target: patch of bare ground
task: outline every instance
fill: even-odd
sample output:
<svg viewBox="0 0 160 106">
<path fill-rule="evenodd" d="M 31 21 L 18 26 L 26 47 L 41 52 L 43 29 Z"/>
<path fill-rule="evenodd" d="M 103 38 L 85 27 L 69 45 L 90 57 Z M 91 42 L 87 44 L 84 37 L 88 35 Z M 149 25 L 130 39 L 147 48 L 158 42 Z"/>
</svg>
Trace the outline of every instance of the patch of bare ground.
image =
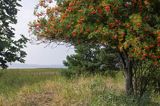
<svg viewBox="0 0 160 106">
<path fill-rule="evenodd" d="M 41 93 L 35 93 L 27 95 L 26 95 L 19 100 L 18 104 L 13 104 L 15 105 L 19 106 L 17 105 L 22 106 L 52 106 L 52 104 L 51 104 L 54 98 L 52 97 L 54 97 L 54 93 L 52 92 L 45 92 Z"/>
</svg>

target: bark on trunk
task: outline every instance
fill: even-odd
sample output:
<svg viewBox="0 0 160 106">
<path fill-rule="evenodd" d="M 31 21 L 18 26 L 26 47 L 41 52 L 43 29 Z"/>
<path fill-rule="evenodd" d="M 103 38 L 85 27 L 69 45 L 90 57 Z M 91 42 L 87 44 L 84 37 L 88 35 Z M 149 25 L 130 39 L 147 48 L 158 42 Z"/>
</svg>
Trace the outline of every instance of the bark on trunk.
<svg viewBox="0 0 160 106">
<path fill-rule="evenodd" d="M 133 77 L 131 64 L 129 61 L 128 65 L 126 65 L 124 72 L 125 70 L 125 84 L 126 94 L 129 95 L 133 94 L 134 93 L 133 86 Z"/>
<path fill-rule="evenodd" d="M 127 95 L 131 95 L 134 94 L 133 83 L 133 76 L 132 67 L 132 63 L 127 54 L 128 53 L 123 52 L 125 53 L 119 52 L 120 56 L 121 57 L 124 68 L 125 80 L 125 87 L 126 93 Z"/>
</svg>

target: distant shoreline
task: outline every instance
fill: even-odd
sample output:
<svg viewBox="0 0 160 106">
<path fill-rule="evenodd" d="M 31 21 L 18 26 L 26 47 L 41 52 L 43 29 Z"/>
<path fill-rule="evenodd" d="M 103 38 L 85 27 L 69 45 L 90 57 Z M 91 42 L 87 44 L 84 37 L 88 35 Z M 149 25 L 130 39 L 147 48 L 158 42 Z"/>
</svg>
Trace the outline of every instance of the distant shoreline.
<svg viewBox="0 0 160 106">
<path fill-rule="evenodd" d="M 8 66 L 8 69 L 31 69 L 44 68 L 49 68 L 47 69 L 56 68 L 67 68 L 63 65 L 41 65 L 27 64 L 22 64 L 14 63 L 12 64 L 8 64 L 9 68 Z"/>
</svg>

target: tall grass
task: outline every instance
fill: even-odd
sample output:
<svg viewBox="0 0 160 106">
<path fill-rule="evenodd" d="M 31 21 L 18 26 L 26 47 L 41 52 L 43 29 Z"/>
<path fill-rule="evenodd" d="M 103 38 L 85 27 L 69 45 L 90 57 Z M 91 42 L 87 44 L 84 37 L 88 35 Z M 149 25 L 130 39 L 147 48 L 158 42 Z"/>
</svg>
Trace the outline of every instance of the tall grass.
<svg viewBox="0 0 160 106">
<path fill-rule="evenodd" d="M 58 74 L 53 74 L 54 70 L 47 70 L 47 71 L 52 73 L 52 75 L 45 74 L 46 73 L 42 71 L 34 70 L 33 69 L 34 75 L 32 75 L 33 73 L 28 73 L 32 76 L 29 76 L 27 72 L 27 74 L 22 74 L 21 71 L 18 75 L 17 72 L 9 71 L 3 76 L 0 77 L 4 79 L 4 76 L 10 76 L 10 77 L 7 82 L 5 78 L 5 80 L 0 82 L 1 83 L 6 81 L 8 84 L 3 84 L 1 85 L 10 88 L 3 91 L 7 92 L 12 88 L 15 93 L 12 97 L 10 92 L 7 97 L 6 95 L 5 97 L 6 93 L 1 92 L 0 101 L 2 106 L 159 106 L 158 101 L 156 102 L 146 94 L 147 95 L 140 99 L 138 99 L 135 97 L 131 97 L 125 96 L 124 91 L 124 85 L 122 73 L 120 73 L 113 78 L 109 76 L 99 75 L 101 74 L 86 76 L 87 75 L 82 75 L 78 77 L 75 77 L 69 78 L 56 72 Z M 35 74 L 38 73 L 45 73 L 43 74 L 37 75 Z M 9 85 L 9 83 L 8 82 L 13 83 L 15 84 Z M 15 79 L 15 80 L 20 79 L 17 81 L 10 81 Z M 13 85 L 16 84 L 16 87 Z M 12 77 L 15 76 L 17 77 Z"/>
<path fill-rule="evenodd" d="M 14 94 L 17 91 L 22 87 L 26 85 L 32 85 L 32 84 L 47 80 L 51 80 L 54 79 L 54 75 L 58 72 L 56 71 L 60 71 L 60 69 L 31 69 L 33 70 L 27 69 L 22 69 L 24 70 L 18 69 L 11 69 L 13 70 L 9 69 L 11 70 L 0 70 L 0 94 L 7 95 L 11 94 L 10 93 Z"/>
</svg>

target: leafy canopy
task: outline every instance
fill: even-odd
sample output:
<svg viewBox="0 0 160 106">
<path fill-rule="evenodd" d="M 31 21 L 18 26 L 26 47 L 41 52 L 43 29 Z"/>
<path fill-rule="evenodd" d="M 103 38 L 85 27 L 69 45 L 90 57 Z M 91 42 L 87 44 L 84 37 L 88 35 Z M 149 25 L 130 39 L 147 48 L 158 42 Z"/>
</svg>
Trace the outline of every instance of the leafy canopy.
<svg viewBox="0 0 160 106">
<path fill-rule="evenodd" d="M 47 40 L 55 42 L 66 42 L 71 44 L 76 45 L 80 43 L 87 44 L 97 44 L 108 45 L 115 48 L 120 52 L 127 52 L 130 58 L 135 58 L 143 60 L 149 60 L 157 65 L 160 61 L 160 9 L 159 4 L 160 6 L 160 0 L 62 0 L 58 1 L 56 5 L 52 5 L 52 0 L 40 0 L 39 4 L 35 7 L 35 14 L 38 18 L 30 24 L 30 28 L 33 34 L 35 34 L 39 40 Z"/>
</svg>

